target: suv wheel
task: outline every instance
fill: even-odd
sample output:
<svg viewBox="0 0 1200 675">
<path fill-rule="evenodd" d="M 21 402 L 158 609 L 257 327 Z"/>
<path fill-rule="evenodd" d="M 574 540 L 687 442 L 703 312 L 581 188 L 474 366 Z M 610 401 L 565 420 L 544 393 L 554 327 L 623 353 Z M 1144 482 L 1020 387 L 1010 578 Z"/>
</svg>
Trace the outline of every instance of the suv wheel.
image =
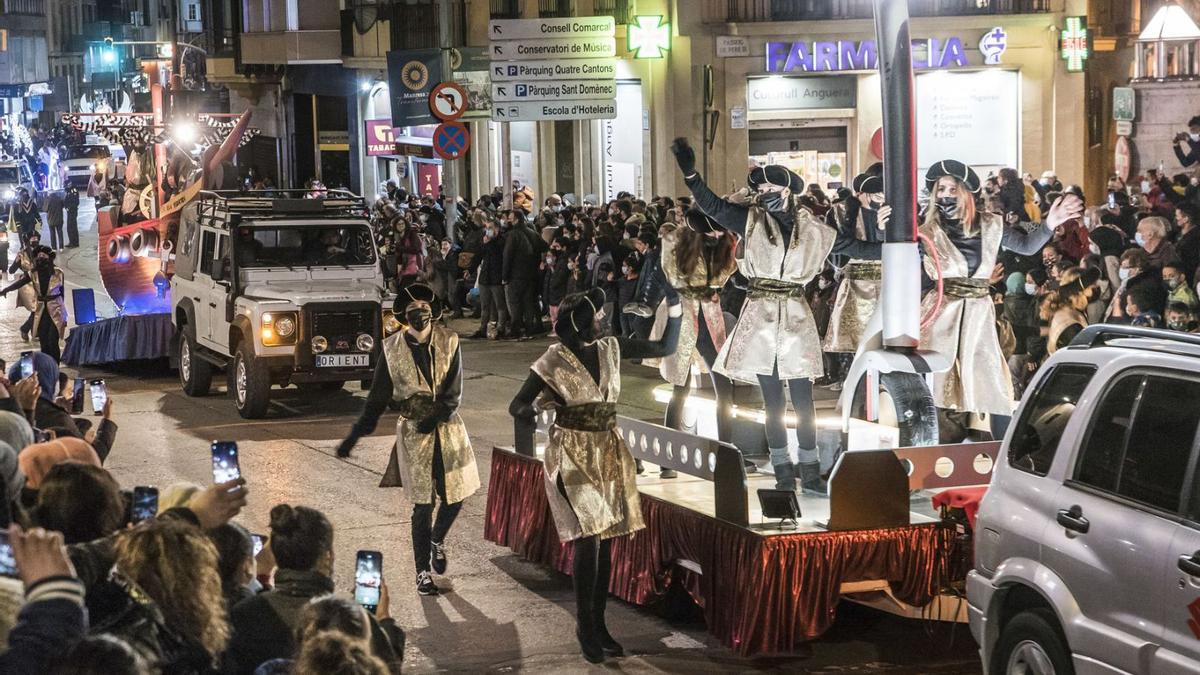
<svg viewBox="0 0 1200 675">
<path fill-rule="evenodd" d="M 231 389 L 234 393 L 235 403 L 239 413 L 243 418 L 254 419 L 263 417 L 267 410 L 270 398 L 270 375 L 267 369 L 257 362 L 247 342 L 243 341 L 237 349 L 231 374 Z"/>
<path fill-rule="evenodd" d="M 879 423 L 899 427 L 899 447 L 934 445 L 938 443 L 938 417 L 932 396 L 923 377 L 914 373 L 893 372 L 880 374 L 879 381 L 881 389 Z M 865 378 L 857 384 L 851 410 L 853 417 L 865 419 L 866 411 Z"/>
<path fill-rule="evenodd" d="M 1069 652 L 1064 639 L 1057 627 L 1057 622 L 1050 609 L 1039 608 L 1020 612 L 1004 626 L 996 646 L 991 672 L 1007 675 L 1073 675 L 1074 671 Z"/>
<path fill-rule="evenodd" d="M 196 340 L 193 334 L 195 329 L 185 325 L 179 339 L 179 376 L 182 389 L 189 396 L 203 396 L 209 393 L 212 377 L 212 365 L 198 356 Z"/>
</svg>

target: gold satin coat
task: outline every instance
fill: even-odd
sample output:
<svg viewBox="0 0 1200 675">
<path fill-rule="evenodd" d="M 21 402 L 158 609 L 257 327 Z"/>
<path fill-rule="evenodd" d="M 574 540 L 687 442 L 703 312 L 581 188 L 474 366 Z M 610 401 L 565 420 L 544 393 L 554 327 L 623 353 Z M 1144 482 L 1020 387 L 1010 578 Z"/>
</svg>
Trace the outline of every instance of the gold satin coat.
<svg viewBox="0 0 1200 675">
<path fill-rule="evenodd" d="M 24 308 L 33 313 L 36 307 L 36 290 L 33 284 L 29 284 L 17 289 L 17 306 Z M 19 269 L 23 271 L 26 276 L 33 277 L 33 260 L 29 253 L 27 248 L 22 248 L 18 254 Z"/>
<path fill-rule="evenodd" d="M 38 291 L 40 284 L 36 271 L 31 270 L 26 272 L 32 279 L 30 283 L 18 289 L 18 299 L 24 307 L 32 313 L 34 318 L 30 335 L 37 336 L 40 323 L 46 316 L 54 323 L 58 331 L 60 341 L 66 338 L 67 314 L 64 295 L 65 291 L 65 278 L 62 270 L 56 267 L 53 272 L 47 290 L 47 296 L 58 296 L 43 301 Z M 21 295 L 20 291 L 30 290 L 28 295 Z"/>
<path fill-rule="evenodd" d="M 587 431 L 568 429 L 551 424 L 544 459 L 545 488 L 560 540 L 565 541 L 597 535 L 603 540 L 631 533 L 644 528 L 637 487 L 635 462 L 617 430 Z M 576 356 L 565 345 L 553 344 L 532 366 L 532 370 L 569 406 L 590 403 L 617 402 L 620 391 L 620 351 L 616 337 L 606 337 L 597 341 L 601 380 L 597 383 Z M 538 407 L 543 410 L 553 409 L 559 404 L 547 391 L 538 400 Z M 565 499 L 557 486 L 560 476 L 566 493 Z"/>
<path fill-rule="evenodd" d="M 707 262 L 702 256 L 690 275 L 684 275 L 676 261 L 676 248 L 679 237 L 675 229 L 663 235 L 661 242 L 661 264 L 667 283 L 681 292 L 682 317 L 678 346 L 673 354 L 658 360 L 659 371 L 664 380 L 676 386 L 686 386 L 693 365 L 698 366 L 701 372 L 707 372 L 707 365 L 696 349 L 700 320 L 706 321 L 715 347 L 719 352 L 725 340 L 725 323 L 718 293 L 738 267 L 733 259 L 727 269 L 717 270 L 709 279 Z M 662 302 L 659 307 L 650 339 L 657 340 L 663 335 L 668 317 L 667 302 Z M 701 297 L 707 292 L 709 297 Z M 644 364 L 653 365 L 644 360 Z"/>
<path fill-rule="evenodd" d="M 990 295 L 985 293 L 983 297 L 967 298 L 945 294 L 939 311 L 929 326 L 921 331 L 920 348 L 939 352 L 953 364 L 948 371 L 934 374 L 933 400 L 936 406 L 960 411 L 1006 415 L 1012 415 L 1014 393 L 1010 373 L 1001 349 L 995 323 L 994 307 Z M 986 282 L 990 278 L 1000 248 L 1004 225 L 1000 215 L 985 212 L 980 215 L 981 261 L 974 275 L 968 274 L 967 260 L 938 225 L 920 225 L 920 232 L 934 242 L 942 267 L 942 276 L 945 280 L 969 277 Z M 921 305 L 921 317 L 927 316 L 936 302 L 936 290 L 924 295 Z M 922 260 L 927 274 L 935 280 L 939 273 L 930 254 Z"/>
<path fill-rule="evenodd" d="M 394 387 L 393 398 L 399 402 L 417 394 L 435 396 L 447 374 L 454 355 L 459 350 L 459 337 L 454 332 L 435 324 L 430 337 L 432 386 L 425 381 L 418 369 L 401 331 L 384 340 L 382 349 Z M 410 420 L 400 417 L 397 422 L 396 440 L 389 463 L 388 475 L 396 468 L 409 498 L 414 504 L 431 504 L 436 499 L 433 478 L 434 434 L 422 434 L 415 429 L 419 420 Z M 435 432 L 440 443 L 444 469 L 444 478 L 447 504 L 461 502 L 479 489 L 480 479 L 469 437 L 461 417 L 455 411 L 448 422 L 439 424 Z"/>
<path fill-rule="evenodd" d="M 798 292 L 788 297 L 755 297 L 753 293 L 748 294 L 739 318 L 719 354 L 714 369 L 732 379 L 756 384 L 758 375 L 771 375 L 777 366 L 779 379 L 817 378 L 824 374 L 821 341 L 810 306 L 803 295 Z M 798 218 L 789 241 L 783 241 L 779 226 L 761 207 L 750 206 L 739 268 L 747 278 L 772 280 L 798 286 L 804 285 L 820 273 L 836 239 L 836 232 L 803 207 L 797 207 Z M 774 232 L 778 243 L 770 243 L 767 227 Z"/>
<path fill-rule="evenodd" d="M 837 290 L 823 344 L 824 351 L 852 353 L 856 352 L 866 327 L 879 299 L 881 262 L 852 259 L 846 266 L 843 279 Z M 840 226 L 844 228 L 846 207 L 843 202 L 834 205 L 834 216 Z M 859 209 L 855 225 L 856 237 L 861 240 L 866 239 L 865 226 Z"/>
</svg>

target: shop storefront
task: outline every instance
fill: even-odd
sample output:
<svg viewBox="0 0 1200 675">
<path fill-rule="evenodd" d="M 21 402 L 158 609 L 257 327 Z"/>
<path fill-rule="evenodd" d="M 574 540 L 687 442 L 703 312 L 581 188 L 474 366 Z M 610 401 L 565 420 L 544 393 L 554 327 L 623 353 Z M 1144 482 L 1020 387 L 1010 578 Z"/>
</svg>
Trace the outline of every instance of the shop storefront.
<svg viewBox="0 0 1200 675">
<path fill-rule="evenodd" d="M 1082 129 L 1077 108 L 1062 101 L 1083 101 L 1084 78 L 1066 72 L 1059 61 L 1055 41 L 1045 28 L 1049 16 L 1035 17 L 1002 17 L 1013 24 L 987 25 L 998 17 L 959 20 L 963 27 L 948 30 L 928 19 L 914 21 L 912 32 L 918 171 L 944 158 L 958 158 L 985 174 L 1008 165 L 1030 171 L 1055 168 L 1061 176 L 1082 176 L 1082 137 L 1075 139 L 1074 128 Z M 821 23 L 810 36 L 784 38 L 765 35 L 752 41 L 752 57 L 726 59 L 724 91 L 729 111 L 721 129 L 727 151 L 714 163 L 731 178 L 744 173 L 746 164 L 783 163 L 822 188 L 835 189 L 848 183 L 851 177 L 882 157 L 880 84 L 874 35 L 867 33 L 836 33 L 840 26 Z"/>
<path fill-rule="evenodd" d="M 435 158 L 432 149 L 432 137 L 433 125 L 409 127 L 393 127 L 392 116 L 387 82 L 377 81 L 361 94 L 360 105 L 362 144 L 364 151 L 361 158 L 363 192 L 368 198 L 375 197 L 384 183 L 391 180 L 411 194 L 437 194 L 440 178 L 441 161 Z"/>
</svg>

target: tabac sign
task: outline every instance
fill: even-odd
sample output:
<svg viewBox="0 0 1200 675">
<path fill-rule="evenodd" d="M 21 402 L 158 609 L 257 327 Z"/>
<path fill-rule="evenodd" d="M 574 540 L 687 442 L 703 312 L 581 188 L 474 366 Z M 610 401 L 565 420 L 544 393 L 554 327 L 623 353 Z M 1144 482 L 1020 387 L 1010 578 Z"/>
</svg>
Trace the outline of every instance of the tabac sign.
<svg viewBox="0 0 1200 675">
<path fill-rule="evenodd" d="M 865 71 L 877 69 L 877 48 L 874 40 L 832 40 L 826 41 L 767 42 L 765 52 L 767 73 L 807 72 Z M 968 51 L 962 38 L 952 37 L 943 39 L 938 38 L 912 39 L 912 58 L 914 69 L 943 69 L 965 67 L 969 66 Z M 984 54 L 986 64 L 997 64 L 1004 48 L 987 41 L 980 41 L 980 51 L 986 43 L 989 49 Z M 1004 35 L 1003 30 L 993 29 L 994 34 Z"/>
<path fill-rule="evenodd" d="M 390 119 L 365 120 L 365 139 L 366 155 L 371 156 L 381 156 L 396 155 L 396 143 Z"/>
</svg>

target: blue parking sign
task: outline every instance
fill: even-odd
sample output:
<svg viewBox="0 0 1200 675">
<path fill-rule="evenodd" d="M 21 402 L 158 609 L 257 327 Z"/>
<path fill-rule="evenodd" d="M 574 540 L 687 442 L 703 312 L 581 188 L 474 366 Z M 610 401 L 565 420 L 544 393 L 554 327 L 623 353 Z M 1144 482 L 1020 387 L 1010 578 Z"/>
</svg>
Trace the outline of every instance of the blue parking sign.
<svg viewBox="0 0 1200 675">
<path fill-rule="evenodd" d="M 524 97 L 528 95 L 528 86 L 524 84 L 517 84 L 515 88 L 515 95 L 518 97 Z"/>
</svg>

